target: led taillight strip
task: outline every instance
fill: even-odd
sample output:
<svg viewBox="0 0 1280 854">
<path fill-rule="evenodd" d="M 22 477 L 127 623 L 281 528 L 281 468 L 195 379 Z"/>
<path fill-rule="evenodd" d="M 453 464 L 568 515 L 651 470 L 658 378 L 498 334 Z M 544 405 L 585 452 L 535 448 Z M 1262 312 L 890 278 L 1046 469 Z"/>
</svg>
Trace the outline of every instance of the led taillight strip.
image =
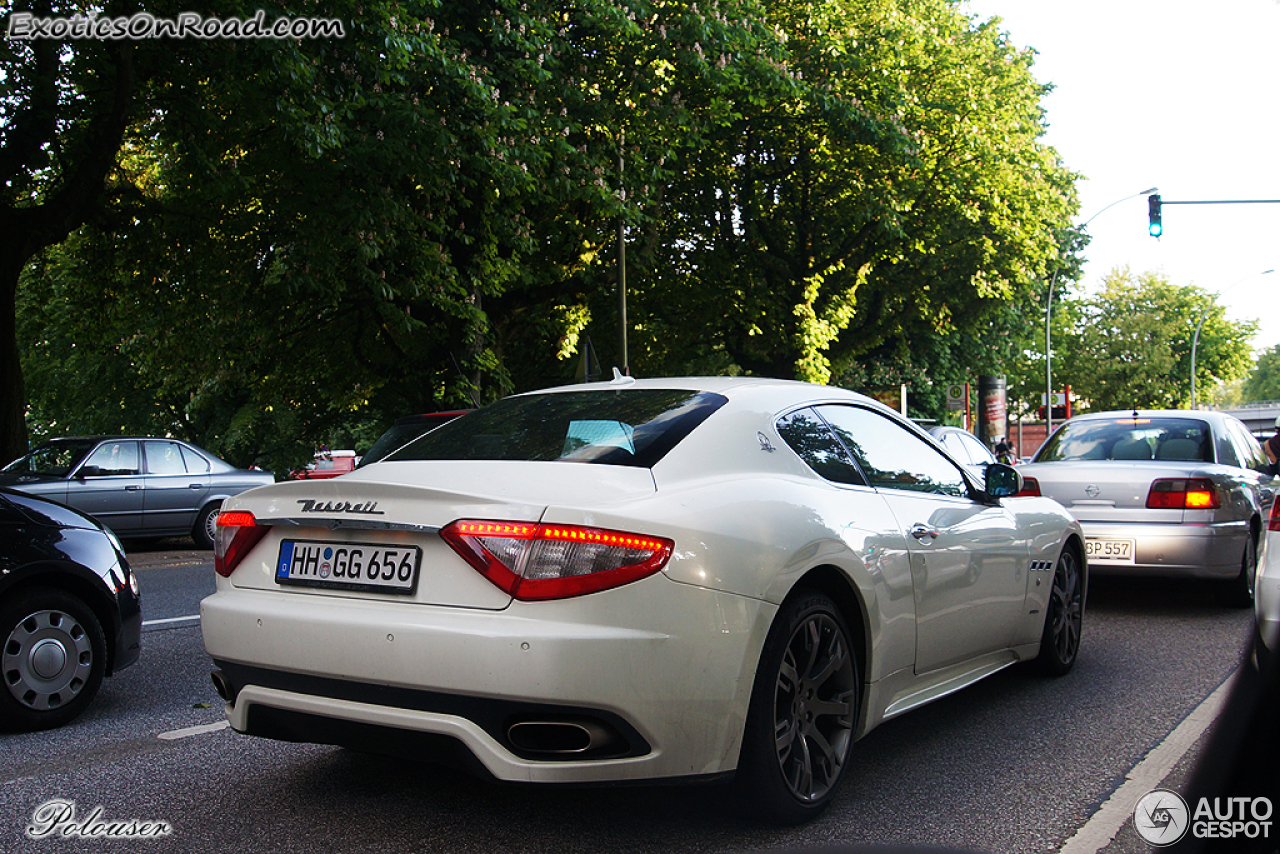
<svg viewBox="0 0 1280 854">
<path fill-rule="evenodd" d="M 621 531 L 583 526 L 485 520 L 457 520 L 441 530 L 441 537 L 462 557 L 490 581 L 515 598 L 525 600 L 543 600 L 564 598 L 605 590 L 635 581 L 658 572 L 670 558 L 675 543 L 668 539 Z M 579 544 L 617 550 L 611 555 L 619 562 L 611 567 L 605 560 L 601 569 L 594 560 L 589 571 L 582 572 L 583 566 L 572 566 L 570 557 L 561 556 L 563 574 L 547 575 L 547 569 L 555 567 L 546 562 L 546 554 L 538 552 L 542 545 L 552 543 Z M 488 547 L 495 540 L 510 540 L 524 543 L 517 554 L 505 553 L 506 561 Z M 539 577 L 525 577 L 523 573 L 529 562 L 539 563 Z"/>
<path fill-rule="evenodd" d="M 468 536 L 587 543 L 653 551 L 660 551 L 670 546 L 671 541 L 611 530 L 573 526 L 461 520 L 452 526 L 458 533 Z"/>
</svg>

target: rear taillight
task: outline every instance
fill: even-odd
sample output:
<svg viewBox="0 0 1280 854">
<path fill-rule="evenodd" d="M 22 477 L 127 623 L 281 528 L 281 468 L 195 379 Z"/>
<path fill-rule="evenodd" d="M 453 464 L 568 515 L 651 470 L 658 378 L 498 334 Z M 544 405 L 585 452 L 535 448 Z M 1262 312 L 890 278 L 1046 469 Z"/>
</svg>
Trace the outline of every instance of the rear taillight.
<svg viewBox="0 0 1280 854">
<path fill-rule="evenodd" d="M 215 571 L 221 576 L 228 578 L 248 553 L 268 532 L 269 526 L 259 526 L 254 515 L 247 511 L 224 511 L 218 515 L 214 547 L 214 559 Z"/>
<path fill-rule="evenodd" d="M 1037 497 L 1042 495 L 1037 479 L 1031 477 L 1023 477 L 1023 485 L 1021 490 L 1012 497 Z"/>
<path fill-rule="evenodd" d="M 1173 478 L 1156 480 L 1151 484 L 1145 507 L 1152 509 L 1206 510 L 1220 508 L 1220 503 L 1216 488 L 1211 480 L 1203 478 Z"/>
<path fill-rule="evenodd" d="M 519 600 L 541 600 L 565 598 L 599 591 L 627 584 L 658 572 L 670 558 L 674 543 L 668 539 L 604 529 L 571 525 L 475 520 L 457 520 L 443 529 L 440 534 L 454 550 L 496 586 Z"/>
<path fill-rule="evenodd" d="M 1268 531 L 1280 531 L 1280 496 L 1277 496 L 1273 501 L 1269 518 Z"/>
</svg>

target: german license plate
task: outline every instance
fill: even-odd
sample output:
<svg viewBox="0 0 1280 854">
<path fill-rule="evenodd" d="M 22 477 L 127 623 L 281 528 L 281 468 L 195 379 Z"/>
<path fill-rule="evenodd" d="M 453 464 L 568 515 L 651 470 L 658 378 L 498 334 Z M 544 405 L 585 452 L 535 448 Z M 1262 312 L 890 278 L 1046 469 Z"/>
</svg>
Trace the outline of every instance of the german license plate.
<svg viewBox="0 0 1280 854">
<path fill-rule="evenodd" d="M 406 594 L 416 591 L 422 549 L 416 546 L 391 546 L 360 543 L 285 540 L 281 544 L 275 579 L 279 584 Z"/>
<path fill-rule="evenodd" d="M 1135 563 L 1135 541 L 1131 539 L 1099 538 L 1088 538 L 1086 542 L 1086 552 L 1087 560 L 1091 563 L 1102 563 L 1131 565 Z"/>
</svg>

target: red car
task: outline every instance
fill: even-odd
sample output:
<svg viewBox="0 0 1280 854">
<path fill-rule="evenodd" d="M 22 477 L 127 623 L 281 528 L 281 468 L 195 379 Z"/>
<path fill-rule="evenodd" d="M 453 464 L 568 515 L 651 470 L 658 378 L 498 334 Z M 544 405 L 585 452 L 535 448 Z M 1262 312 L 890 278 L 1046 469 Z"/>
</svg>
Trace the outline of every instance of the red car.
<svg viewBox="0 0 1280 854">
<path fill-rule="evenodd" d="M 351 450 L 340 450 L 316 453 L 314 462 L 308 465 L 303 469 L 289 473 L 289 479 L 322 479 L 333 478 L 354 470 L 358 462 L 355 451 Z"/>
</svg>

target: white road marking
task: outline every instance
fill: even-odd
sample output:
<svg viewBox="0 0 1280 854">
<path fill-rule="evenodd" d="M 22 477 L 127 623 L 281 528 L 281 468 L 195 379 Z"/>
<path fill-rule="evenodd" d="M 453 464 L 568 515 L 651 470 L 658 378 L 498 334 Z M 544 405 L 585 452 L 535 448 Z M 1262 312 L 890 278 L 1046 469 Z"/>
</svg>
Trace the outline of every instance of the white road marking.
<svg viewBox="0 0 1280 854">
<path fill-rule="evenodd" d="M 163 740 L 176 740 L 218 731 L 229 727 L 229 721 L 224 720 L 219 722 L 211 724 L 194 726 L 162 733 L 156 736 Z"/>
<path fill-rule="evenodd" d="M 191 615 L 186 616 L 143 621 L 142 627 L 194 620 L 198 621 L 200 619 L 199 615 Z"/>
<path fill-rule="evenodd" d="M 1146 794 L 1159 786 L 1176 765 L 1218 716 L 1236 674 L 1234 671 L 1225 681 L 1185 718 L 1163 742 L 1155 747 L 1128 773 L 1126 781 L 1076 833 L 1061 848 L 1059 854 L 1096 854 L 1112 842 L 1127 821 L 1131 820 L 1136 803 Z"/>
</svg>

